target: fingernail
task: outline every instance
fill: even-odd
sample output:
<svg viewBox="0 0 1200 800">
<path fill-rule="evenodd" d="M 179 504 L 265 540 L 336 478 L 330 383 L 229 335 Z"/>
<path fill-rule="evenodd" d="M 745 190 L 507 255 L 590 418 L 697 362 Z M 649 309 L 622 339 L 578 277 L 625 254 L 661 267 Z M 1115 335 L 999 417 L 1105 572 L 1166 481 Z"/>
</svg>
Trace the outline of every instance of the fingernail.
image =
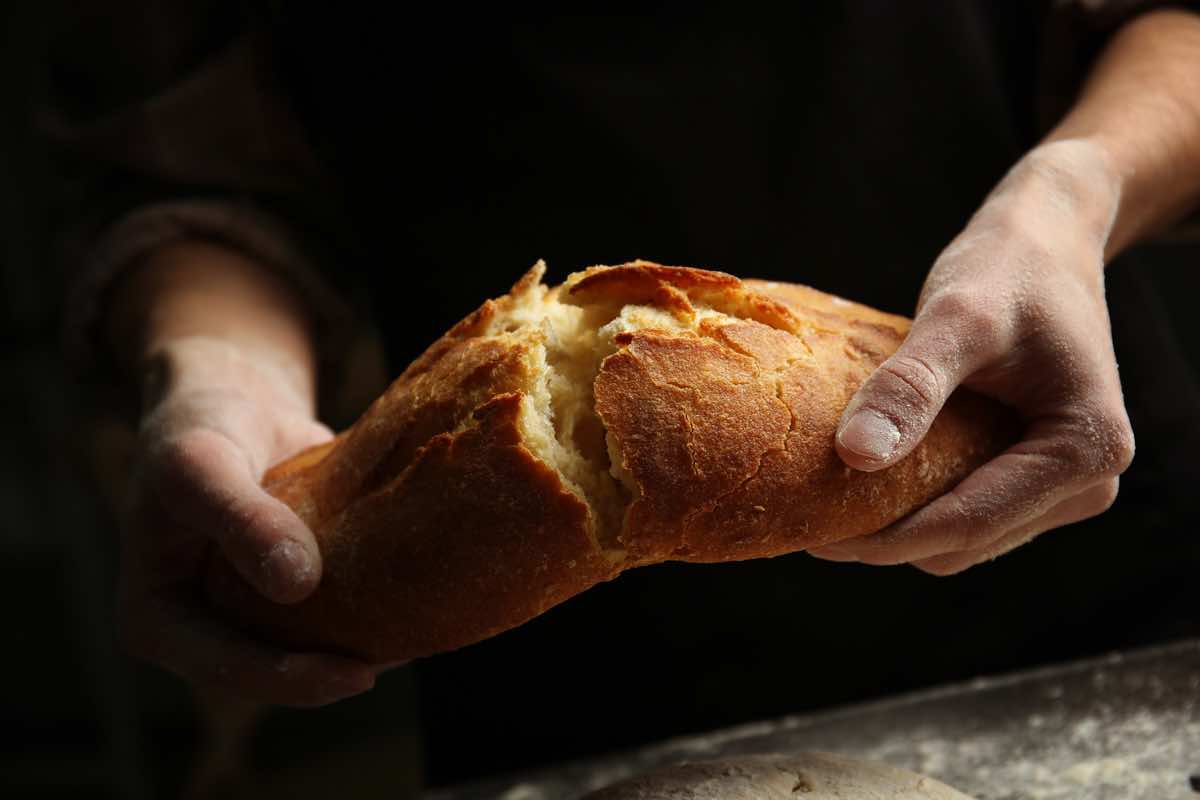
<svg viewBox="0 0 1200 800">
<path fill-rule="evenodd" d="M 863 410 L 854 414 L 838 434 L 838 442 L 847 450 L 868 459 L 878 461 L 885 460 L 893 453 L 900 440 L 900 432 L 890 420 L 874 411 Z"/>
<path fill-rule="evenodd" d="M 260 573 L 263 586 L 273 598 L 287 599 L 304 590 L 311 584 L 315 570 L 313 562 L 306 549 L 299 543 L 290 539 L 284 539 L 273 546 L 262 559 L 260 566 Z"/>
</svg>

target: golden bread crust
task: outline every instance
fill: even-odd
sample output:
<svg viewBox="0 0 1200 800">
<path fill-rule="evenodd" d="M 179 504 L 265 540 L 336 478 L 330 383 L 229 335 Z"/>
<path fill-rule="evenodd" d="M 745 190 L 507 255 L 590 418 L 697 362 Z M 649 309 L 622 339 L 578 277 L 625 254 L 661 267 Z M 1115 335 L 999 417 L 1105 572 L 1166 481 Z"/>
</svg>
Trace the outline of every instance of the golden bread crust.
<svg viewBox="0 0 1200 800">
<path fill-rule="evenodd" d="M 991 400 L 957 391 L 914 454 L 890 469 L 872 473 L 851 471 L 837 457 L 832 441 L 841 412 L 859 385 L 901 343 L 909 321 L 799 285 L 740 280 L 724 273 L 635 262 L 576 273 L 558 290 L 540 287 L 541 265 L 527 273 L 508 296 L 484 303 L 418 358 L 347 432 L 270 470 L 263 481 L 267 489 L 295 509 L 316 534 L 324 560 L 323 582 L 313 596 L 296 606 L 278 606 L 261 599 L 220 559 L 210 572 L 210 597 L 243 624 L 287 646 L 336 650 L 384 664 L 451 650 L 513 627 L 624 569 L 671 559 L 712 562 L 781 555 L 878 530 L 946 491 L 1016 437 L 1016 418 Z M 621 530 L 606 533 L 589 494 L 556 469 L 528 425 L 540 379 L 544 388 L 548 332 L 520 316 L 529 300 L 589 308 L 598 327 L 634 305 L 658 311 L 616 332 L 595 376 L 593 425 L 601 421 L 619 463 L 612 469 L 633 487 Z"/>
<path fill-rule="evenodd" d="M 382 664 L 411 659 L 483 639 L 525 621 L 615 573 L 613 566 L 597 553 L 586 527 L 587 509 L 550 468 L 523 446 L 517 420 L 521 395 L 505 394 L 490 400 L 473 414 L 477 423 L 456 434 L 444 433 L 434 436 L 400 477 L 376 492 L 351 502 L 341 513 L 315 525 L 325 564 L 321 584 L 314 596 L 294 606 L 277 606 L 258 596 L 224 561 L 212 575 L 211 592 L 253 629 L 288 647 L 334 650 Z"/>
<path fill-rule="evenodd" d="M 1013 440 L 1016 426 L 1010 414 L 996 403 L 964 390 L 955 393 L 915 451 L 892 468 L 872 473 L 854 472 L 838 458 L 832 443 L 843 410 L 859 386 L 902 342 L 910 321 L 798 285 L 745 280 L 740 291 L 758 291 L 788 306 L 795 334 L 748 319 L 700 325 L 698 332 L 668 335 L 650 331 L 626 335 L 623 348 L 605 361 L 596 381 L 597 412 L 625 455 L 625 467 L 637 481 L 641 493 L 630 508 L 624 543 L 639 563 L 675 560 L 714 562 L 781 555 L 876 531 L 945 492 Z"/>
</svg>

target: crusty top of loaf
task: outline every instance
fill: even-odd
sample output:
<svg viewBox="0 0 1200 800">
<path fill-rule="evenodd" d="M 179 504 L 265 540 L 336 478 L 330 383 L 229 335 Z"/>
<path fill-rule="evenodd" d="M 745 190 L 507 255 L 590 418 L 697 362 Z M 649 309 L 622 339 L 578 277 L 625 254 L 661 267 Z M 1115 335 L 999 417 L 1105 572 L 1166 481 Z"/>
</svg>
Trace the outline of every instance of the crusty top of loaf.
<svg viewBox="0 0 1200 800">
<path fill-rule="evenodd" d="M 619 303 L 625 305 L 649 305 L 667 309 L 683 318 L 690 318 L 698 304 L 715 308 L 730 317 L 751 320 L 797 335 L 823 321 L 838 329 L 858 323 L 886 326 L 902 339 L 910 327 L 910 321 L 904 317 L 887 313 L 798 284 L 750 279 L 744 280 L 723 272 L 685 267 L 673 267 L 642 260 L 616 266 L 598 266 L 570 275 L 564 285 L 568 296 L 564 301 L 584 305 L 591 303 Z"/>
</svg>

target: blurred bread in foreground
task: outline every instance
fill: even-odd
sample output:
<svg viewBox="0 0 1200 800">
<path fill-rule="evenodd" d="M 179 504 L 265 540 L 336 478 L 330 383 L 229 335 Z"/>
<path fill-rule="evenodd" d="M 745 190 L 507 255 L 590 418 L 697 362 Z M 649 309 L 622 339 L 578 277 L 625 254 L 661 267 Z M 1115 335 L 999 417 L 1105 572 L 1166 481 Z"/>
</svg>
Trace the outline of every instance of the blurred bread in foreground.
<svg viewBox="0 0 1200 800">
<path fill-rule="evenodd" d="M 800 753 L 796 754 L 743 755 L 672 765 L 654 770 L 586 795 L 582 800 L 791 800 L 801 795 L 807 800 L 972 800 L 967 796 L 936 780 L 883 763 L 824 753 Z"/>
</svg>

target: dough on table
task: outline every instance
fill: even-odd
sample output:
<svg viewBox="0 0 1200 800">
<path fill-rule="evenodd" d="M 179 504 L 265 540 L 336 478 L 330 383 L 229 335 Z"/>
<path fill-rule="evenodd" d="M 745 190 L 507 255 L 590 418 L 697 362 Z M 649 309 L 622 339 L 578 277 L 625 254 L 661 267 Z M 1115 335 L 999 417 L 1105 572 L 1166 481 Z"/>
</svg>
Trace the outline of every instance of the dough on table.
<svg viewBox="0 0 1200 800">
<path fill-rule="evenodd" d="M 733 756 L 675 765 L 651 771 L 586 795 L 582 800 L 800 800 L 962 800 L 972 799 L 936 780 L 885 764 L 822 753 Z"/>
</svg>

